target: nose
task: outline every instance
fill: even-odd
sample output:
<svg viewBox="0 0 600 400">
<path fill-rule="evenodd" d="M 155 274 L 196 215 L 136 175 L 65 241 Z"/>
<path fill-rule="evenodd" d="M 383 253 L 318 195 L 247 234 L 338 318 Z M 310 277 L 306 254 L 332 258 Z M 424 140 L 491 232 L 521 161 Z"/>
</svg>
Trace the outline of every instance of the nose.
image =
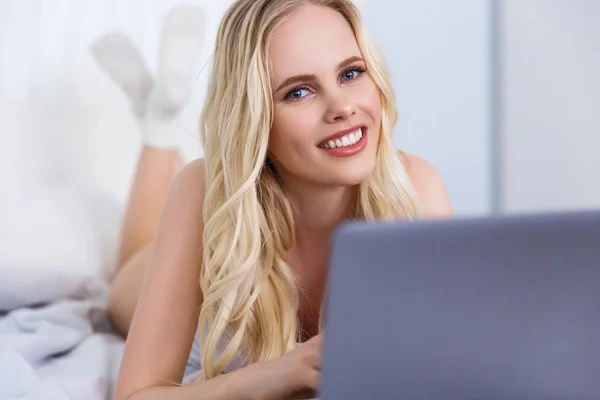
<svg viewBox="0 0 600 400">
<path fill-rule="evenodd" d="M 356 113 L 356 108 L 354 103 L 348 93 L 340 90 L 332 95 L 329 96 L 329 97 L 325 114 L 325 119 L 327 123 L 333 123 L 347 120 Z"/>
</svg>

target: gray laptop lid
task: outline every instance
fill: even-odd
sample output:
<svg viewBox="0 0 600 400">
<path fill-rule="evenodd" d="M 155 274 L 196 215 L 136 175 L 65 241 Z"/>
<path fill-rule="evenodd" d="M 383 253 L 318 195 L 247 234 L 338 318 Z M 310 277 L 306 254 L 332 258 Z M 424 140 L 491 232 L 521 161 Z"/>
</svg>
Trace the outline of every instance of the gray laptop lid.
<svg viewBox="0 0 600 400">
<path fill-rule="evenodd" d="M 573 212 L 410 223 L 406 222 L 344 225 L 337 233 L 333 245 L 329 292 L 327 298 L 322 378 L 320 400 L 397 399 L 520 399 L 600 399 L 600 212 Z"/>
</svg>

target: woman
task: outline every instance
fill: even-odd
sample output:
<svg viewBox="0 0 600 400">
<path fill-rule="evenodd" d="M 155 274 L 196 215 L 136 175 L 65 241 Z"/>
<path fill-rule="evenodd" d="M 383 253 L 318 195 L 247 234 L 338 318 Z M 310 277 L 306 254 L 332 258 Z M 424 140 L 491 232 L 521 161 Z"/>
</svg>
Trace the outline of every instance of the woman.
<svg viewBox="0 0 600 400">
<path fill-rule="evenodd" d="M 348 0 L 237 0 L 227 12 L 218 31 L 212 73 L 200 127 L 206 159 L 191 162 L 176 175 L 164 206 L 155 204 L 147 210 L 163 209 L 156 231 L 133 232 L 133 216 L 125 227 L 123 264 L 115 279 L 110 308 L 115 324 L 128 336 L 115 395 L 117 399 L 271 399 L 310 398 L 318 391 L 321 337 L 319 321 L 331 235 L 342 220 L 382 220 L 448 216 L 452 212 L 437 170 L 420 158 L 399 153 L 392 148 L 391 131 L 396 119 L 393 94 L 383 61 L 366 37 L 356 9 Z M 191 350 L 195 340 L 201 345 L 201 376 L 196 383 L 180 386 L 189 358 L 200 357 L 199 351 Z M 136 179 L 148 178 L 150 172 L 142 173 L 143 155 Z M 134 192 L 145 186 L 136 181 L 132 200 L 140 201 Z M 140 207 L 129 207 L 141 219 Z M 138 284 L 147 267 L 138 297 Z M 165 163 L 174 155 L 162 154 Z"/>
</svg>

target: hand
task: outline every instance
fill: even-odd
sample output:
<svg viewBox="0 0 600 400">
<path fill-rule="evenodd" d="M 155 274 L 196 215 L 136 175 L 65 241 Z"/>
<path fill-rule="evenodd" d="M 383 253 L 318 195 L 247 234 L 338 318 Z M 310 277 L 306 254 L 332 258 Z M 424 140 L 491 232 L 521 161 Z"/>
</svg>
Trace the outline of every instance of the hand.
<svg viewBox="0 0 600 400">
<path fill-rule="evenodd" d="M 239 370 L 238 380 L 243 382 L 240 389 L 251 400 L 303 400 L 316 398 L 320 383 L 322 333 L 302 344 L 292 351 L 275 360 L 260 362 Z"/>
</svg>

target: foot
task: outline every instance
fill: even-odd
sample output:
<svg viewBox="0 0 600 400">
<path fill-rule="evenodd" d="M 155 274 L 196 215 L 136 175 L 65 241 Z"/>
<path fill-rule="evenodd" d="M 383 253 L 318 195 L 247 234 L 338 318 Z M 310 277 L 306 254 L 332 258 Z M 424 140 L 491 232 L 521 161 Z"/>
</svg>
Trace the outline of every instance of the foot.
<svg viewBox="0 0 600 400">
<path fill-rule="evenodd" d="M 165 19 L 161 32 L 157 75 L 154 89 L 150 96 L 147 113 L 144 117 L 142 130 L 145 144 L 149 146 L 166 149 L 178 147 L 177 133 L 180 129 L 181 122 L 179 118 L 181 111 L 191 89 L 193 81 L 193 66 L 201 51 L 202 42 L 204 38 L 205 16 L 200 9 L 189 7 L 178 7 L 169 13 Z"/>
<path fill-rule="evenodd" d="M 186 6 L 173 9 L 166 17 L 161 31 L 158 61 L 158 71 L 155 88 L 151 95 L 149 107 L 149 111 L 157 118 L 170 118 L 179 113 L 191 90 L 193 79 L 193 67 L 201 51 L 205 28 L 205 15 L 201 9 Z"/>
<path fill-rule="evenodd" d="M 149 97 L 153 87 L 153 82 L 150 74 L 137 47 L 125 35 L 118 33 L 111 33 L 103 36 L 91 45 L 91 51 L 101 68 L 105 70 L 111 78 L 126 94 L 129 98 L 135 115 L 139 120 L 145 115 Z"/>
</svg>

